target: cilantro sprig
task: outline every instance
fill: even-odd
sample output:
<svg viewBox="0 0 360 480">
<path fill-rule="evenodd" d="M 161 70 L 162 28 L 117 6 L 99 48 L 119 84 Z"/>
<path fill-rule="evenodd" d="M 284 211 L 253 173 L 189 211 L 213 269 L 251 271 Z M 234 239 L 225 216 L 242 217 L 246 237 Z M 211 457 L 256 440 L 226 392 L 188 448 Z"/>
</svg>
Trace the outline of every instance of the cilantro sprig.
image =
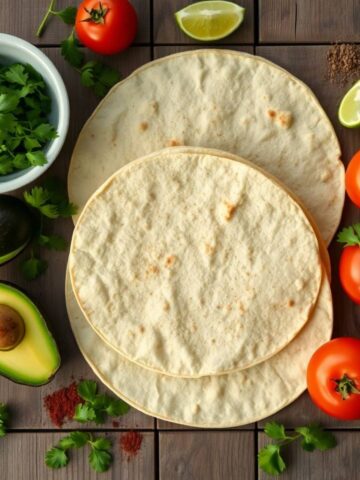
<svg viewBox="0 0 360 480">
<path fill-rule="evenodd" d="M 94 92 L 96 96 L 101 97 L 105 96 L 109 89 L 120 80 L 120 76 L 118 72 L 112 68 L 98 61 L 87 61 L 78 41 L 73 28 L 68 37 L 61 42 L 61 53 L 64 58 L 80 75 L 81 81 L 84 86 L 89 88 Z M 59 11 L 56 10 L 56 0 L 51 0 L 50 4 L 43 19 L 40 24 L 36 34 L 40 38 L 51 16 L 55 16 L 59 18 L 67 25 L 74 25 L 77 11 L 77 7 L 71 6 Z M 107 10 L 105 9 L 104 16 Z"/>
<path fill-rule="evenodd" d="M 344 247 L 351 246 L 360 246 L 360 223 L 358 223 L 351 226 L 343 228 L 338 234 L 337 238 L 337 242 L 345 244 L 344 245 Z"/>
<path fill-rule="evenodd" d="M 45 457 L 45 462 L 47 466 L 54 469 L 58 469 L 66 466 L 69 462 L 69 451 L 73 449 L 79 449 L 84 447 L 87 445 L 91 448 L 88 457 L 91 468 L 100 473 L 108 470 L 112 461 L 112 455 L 110 451 L 112 444 L 110 440 L 104 436 L 95 437 L 88 432 L 74 431 L 67 436 L 62 438 L 58 444 L 47 451 Z"/>
<path fill-rule="evenodd" d="M 29 65 L 15 63 L 9 66 L 0 66 L 0 175 L 5 175 L 34 166 L 41 166 L 48 163 L 43 149 L 49 141 L 57 137 L 57 133 L 54 127 L 50 124 L 48 119 L 51 109 L 51 102 L 46 85 L 41 75 Z"/>
<path fill-rule="evenodd" d="M 10 418 L 9 410 L 6 404 L 0 402 L 0 438 L 4 437 L 6 434 L 6 429 L 7 429 Z"/>
<path fill-rule="evenodd" d="M 38 232 L 34 239 L 32 248 L 30 252 L 30 256 L 21 262 L 20 267 L 25 278 L 30 281 L 37 278 L 46 271 L 48 266 L 47 262 L 39 257 L 39 253 L 35 253 L 35 247 L 39 251 L 40 247 L 46 248 L 51 250 L 62 251 L 66 250 L 68 245 L 66 240 L 63 237 L 56 234 L 44 234 L 45 225 L 44 221 L 56 219 L 60 217 L 66 218 L 76 214 L 77 208 L 73 203 L 69 202 L 64 184 L 59 179 L 51 178 L 43 182 L 42 186 L 35 186 L 29 191 L 25 191 L 23 195 L 25 202 L 33 209 L 39 213 L 40 219 Z"/>
<path fill-rule="evenodd" d="M 276 441 L 267 445 L 260 450 L 258 454 L 258 459 L 259 467 L 265 472 L 271 475 L 279 475 L 286 469 L 286 465 L 281 453 L 283 448 L 294 441 L 301 440 L 301 447 L 306 451 L 311 452 L 317 449 L 321 451 L 325 451 L 335 447 L 337 443 L 335 438 L 332 433 L 326 431 L 319 425 L 315 424 L 296 428 L 294 434 L 287 434 L 284 426 L 276 422 L 268 422 L 265 426 L 264 433 L 270 438 Z"/>
<path fill-rule="evenodd" d="M 79 395 L 85 402 L 77 405 L 75 411 L 74 419 L 82 423 L 84 422 L 93 421 L 97 424 L 100 424 L 105 422 L 107 416 L 111 416 L 114 417 L 126 414 L 130 409 L 129 405 L 122 400 L 105 394 L 98 393 L 98 386 L 96 382 L 92 380 L 84 380 L 79 383 L 77 387 L 77 391 Z"/>
</svg>

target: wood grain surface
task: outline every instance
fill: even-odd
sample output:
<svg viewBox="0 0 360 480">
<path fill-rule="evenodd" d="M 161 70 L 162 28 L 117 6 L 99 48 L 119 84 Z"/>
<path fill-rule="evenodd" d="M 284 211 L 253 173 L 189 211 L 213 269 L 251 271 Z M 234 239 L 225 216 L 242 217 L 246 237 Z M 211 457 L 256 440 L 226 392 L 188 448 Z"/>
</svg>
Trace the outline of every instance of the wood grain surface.
<svg viewBox="0 0 360 480">
<path fill-rule="evenodd" d="M 114 442 L 114 465 L 108 473 L 97 476 L 89 469 L 85 452 L 75 452 L 67 468 L 54 472 L 44 466 L 43 460 L 46 449 L 61 437 L 61 433 L 52 426 L 42 406 L 44 396 L 78 378 L 95 378 L 78 350 L 69 326 L 64 301 L 64 280 L 67 252 L 43 252 L 50 265 L 47 274 L 33 282 L 25 282 L 18 270 L 19 261 L 26 256 L 28 251 L 18 259 L 0 268 L 0 278 L 20 286 L 32 297 L 44 314 L 58 342 L 63 360 L 62 367 L 52 382 L 41 388 L 24 387 L 0 377 L 0 401 L 9 402 L 12 414 L 9 436 L 0 440 L 1 480 L 87 480 L 98 478 L 128 480 L 249 480 L 270 478 L 256 469 L 256 453 L 266 440 L 262 430 L 267 420 L 238 429 L 214 431 L 192 429 L 154 419 L 133 409 L 120 420 L 115 428 L 110 421 L 98 427 L 92 424 L 80 425 L 73 421 L 64 425 L 64 432 L 73 429 L 104 430 Z M 326 77 L 326 44 L 338 40 L 359 42 L 360 20 L 360 0 L 239 0 L 247 9 L 244 25 L 227 39 L 208 46 L 235 49 L 263 56 L 287 69 L 310 86 L 332 121 L 340 141 L 345 165 L 360 145 L 359 130 L 346 130 L 337 122 L 337 109 L 345 87 L 330 84 Z M 65 180 L 72 150 L 80 129 L 97 104 L 99 100 L 80 84 L 79 76 L 61 57 L 59 45 L 70 30 L 54 17 L 40 41 L 33 34 L 48 4 L 48 0 L 0 0 L 0 31 L 16 35 L 42 46 L 43 51 L 52 59 L 63 77 L 69 93 L 71 108 L 71 122 L 68 136 L 61 154 L 46 176 L 56 175 Z M 360 467 L 358 449 L 360 434 L 360 422 L 339 422 L 321 413 L 304 393 L 297 401 L 272 417 L 290 428 L 317 420 L 336 433 L 339 445 L 331 452 L 309 454 L 294 445 L 289 447 L 285 457 L 289 467 L 283 479 L 302 480 L 357 480 Z M 123 53 L 103 60 L 119 69 L 124 77 L 149 60 L 187 49 L 204 48 L 204 44 L 187 38 L 176 26 L 172 13 L 188 4 L 187 0 L 132 0 L 139 14 L 139 31 L 135 46 Z M 340 248 L 333 242 L 330 248 L 333 271 L 332 289 L 334 297 L 335 335 L 360 335 L 360 308 L 347 299 L 339 285 L 337 271 Z M 119 453 L 118 444 L 120 432 L 129 429 L 144 431 L 144 444 L 139 456 L 129 461 Z M 63 234 L 69 241 L 72 231 L 71 221 L 58 220 L 49 224 L 49 232 Z M 341 225 L 346 225 L 360 220 L 359 211 L 347 201 Z M 58 10 L 71 4 L 70 0 L 57 0 Z M 96 57 L 85 51 L 89 59 Z"/>
</svg>

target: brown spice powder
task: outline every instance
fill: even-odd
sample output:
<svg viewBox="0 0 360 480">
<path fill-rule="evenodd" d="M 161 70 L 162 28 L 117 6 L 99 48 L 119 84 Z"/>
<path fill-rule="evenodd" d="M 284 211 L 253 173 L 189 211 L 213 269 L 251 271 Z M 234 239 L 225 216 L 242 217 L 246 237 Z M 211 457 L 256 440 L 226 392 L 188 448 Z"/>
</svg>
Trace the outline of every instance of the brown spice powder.
<svg viewBox="0 0 360 480">
<path fill-rule="evenodd" d="M 327 52 L 327 76 L 331 83 L 336 83 L 344 85 L 358 77 L 360 77 L 360 45 L 352 44 L 335 44 L 330 47 Z"/>
</svg>

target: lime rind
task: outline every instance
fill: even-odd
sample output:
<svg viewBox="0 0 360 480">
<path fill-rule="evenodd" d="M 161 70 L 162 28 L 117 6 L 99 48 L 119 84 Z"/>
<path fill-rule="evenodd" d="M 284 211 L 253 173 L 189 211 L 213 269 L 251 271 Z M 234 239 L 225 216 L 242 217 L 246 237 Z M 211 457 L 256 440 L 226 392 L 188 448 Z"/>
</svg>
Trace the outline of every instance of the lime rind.
<svg viewBox="0 0 360 480">
<path fill-rule="evenodd" d="M 189 37 L 199 41 L 214 41 L 222 39 L 228 36 L 236 30 L 243 22 L 246 9 L 232 2 L 217 0 L 210 0 L 208 1 L 204 1 L 191 4 L 174 14 L 177 23 L 180 29 Z M 187 17 L 198 17 L 200 22 L 201 17 L 204 16 L 203 22 L 211 21 L 211 16 L 220 15 L 218 16 L 232 14 L 237 17 L 237 21 L 231 24 L 230 28 L 226 29 L 218 35 L 212 35 L 206 36 L 202 35 L 198 35 L 185 27 L 183 21 Z M 206 15 L 202 15 L 201 12 L 206 12 Z M 213 8 L 216 5 L 218 9 Z"/>
<path fill-rule="evenodd" d="M 360 126 L 360 81 L 357 81 L 348 91 L 343 98 L 340 104 L 338 112 L 338 116 L 340 123 L 344 126 L 348 128 L 355 128 Z"/>
</svg>

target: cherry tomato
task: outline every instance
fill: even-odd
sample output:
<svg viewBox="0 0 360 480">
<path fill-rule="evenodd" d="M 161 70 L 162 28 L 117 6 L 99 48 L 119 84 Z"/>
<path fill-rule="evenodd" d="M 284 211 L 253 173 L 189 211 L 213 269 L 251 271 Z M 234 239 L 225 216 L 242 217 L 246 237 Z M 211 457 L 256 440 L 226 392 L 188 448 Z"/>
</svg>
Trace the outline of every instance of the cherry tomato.
<svg viewBox="0 0 360 480">
<path fill-rule="evenodd" d="M 314 403 L 326 413 L 339 419 L 350 420 L 360 418 L 360 339 L 345 337 L 341 337 L 333 340 L 322 345 L 313 355 L 309 363 L 307 371 L 307 383 L 309 393 Z"/>
<path fill-rule="evenodd" d="M 346 173 L 345 179 L 346 189 L 348 195 L 352 201 L 356 206 L 360 207 L 360 149 L 352 158 L 347 168 Z"/>
<path fill-rule="evenodd" d="M 134 40 L 137 30 L 137 15 L 135 10 L 128 0 L 106 0 L 102 1 L 96 0 L 85 0 L 79 5 L 76 17 L 75 26 L 76 32 L 79 39 L 83 44 L 93 51 L 100 54 L 109 55 L 117 53 L 127 48 Z"/>
<path fill-rule="evenodd" d="M 360 246 L 349 246 L 344 248 L 341 254 L 339 268 L 339 273 L 340 281 L 344 290 L 351 299 L 356 303 L 360 304 Z"/>
</svg>

